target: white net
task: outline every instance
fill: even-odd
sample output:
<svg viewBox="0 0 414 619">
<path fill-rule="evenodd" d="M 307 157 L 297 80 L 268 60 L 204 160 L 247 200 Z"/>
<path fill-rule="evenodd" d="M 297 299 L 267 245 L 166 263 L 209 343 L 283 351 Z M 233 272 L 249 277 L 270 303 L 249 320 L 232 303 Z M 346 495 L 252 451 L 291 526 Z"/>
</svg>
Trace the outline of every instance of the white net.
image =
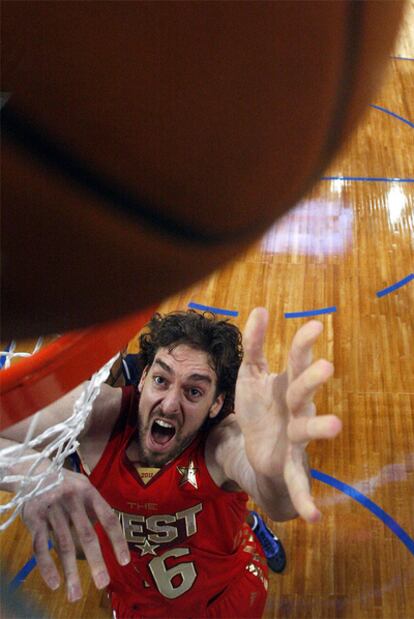
<svg viewBox="0 0 414 619">
<path fill-rule="evenodd" d="M 64 422 L 58 423 L 36 436 L 36 426 L 40 412 L 33 415 L 27 434 L 23 443 L 10 446 L 0 449 L 0 483 L 5 484 L 11 483 L 18 484 L 19 490 L 8 502 L 0 506 L 0 531 L 6 529 L 20 513 L 25 503 L 57 486 L 63 479 L 62 469 L 66 458 L 77 449 L 79 444 L 77 438 L 83 429 L 88 416 L 92 409 L 93 403 L 100 391 L 102 383 L 107 379 L 113 364 L 120 354 L 116 354 L 99 370 L 92 377 L 87 383 L 74 405 L 72 415 Z M 36 353 L 43 343 L 39 339 L 32 353 L 15 352 L 15 346 L 13 342 L 6 351 L 0 351 L 0 357 L 3 361 L 4 369 L 8 368 L 13 358 L 18 357 L 26 357 Z M 25 472 L 21 474 L 10 474 L 17 463 L 26 463 Z M 29 449 L 37 451 L 34 453 L 26 453 Z"/>
<path fill-rule="evenodd" d="M 15 341 L 12 341 L 6 350 L 0 351 L 1 367 L 3 369 L 8 369 L 10 366 L 13 359 L 22 358 L 26 358 L 31 356 L 35 354 L 39 351 L 43 344 L 43 338 L 39 336 L 32 352 L 28 352 L 16 351 L 16 347 L 17 345 Z"/>
</svg>

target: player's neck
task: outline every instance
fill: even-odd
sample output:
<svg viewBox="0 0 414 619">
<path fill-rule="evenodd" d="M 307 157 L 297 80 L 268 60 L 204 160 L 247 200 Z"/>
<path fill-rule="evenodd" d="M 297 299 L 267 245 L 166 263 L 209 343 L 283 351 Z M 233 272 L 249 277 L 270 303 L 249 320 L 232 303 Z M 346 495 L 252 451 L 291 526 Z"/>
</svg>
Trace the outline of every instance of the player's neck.
<svg viewBox="0 0 414 619">
<path fill-rule="evenodd" d="M 144 457 L 140 452 L 139 446 L 137 441 L 131 441 L 126 450 L 126 455 L 128 459 L 139 473 L 139 469 L 153 469 L 157 472 L 162 468 L 171 462 L 176 456 L 169 458 L 167 462 L 158 463 L 158 462 L 150 460 Z"/>
</svg>

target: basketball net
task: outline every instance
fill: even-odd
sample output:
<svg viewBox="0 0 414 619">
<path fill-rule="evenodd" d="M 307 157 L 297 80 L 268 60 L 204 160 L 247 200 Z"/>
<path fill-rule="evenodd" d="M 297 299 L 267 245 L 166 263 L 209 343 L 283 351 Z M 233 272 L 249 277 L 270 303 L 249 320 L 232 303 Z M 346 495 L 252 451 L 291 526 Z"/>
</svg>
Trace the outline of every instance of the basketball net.
<svg viewBox="0 0 414 619">
<path fill-rule="evenodd" d="M 2 420 L 2 428 L 33 414 L 23 443 L 14 444 L 0 449 L 0 483 L 18 485 L 18 491 L 8 502 L 0 506 L 0 531 L 5 530 L 18 516 L 27 502 L 55 488 L 63 479 L 62 469 L 67 457 L 80 446 L 77 438 L 82 431 L 103 383 L 107 380 L 112 367 L 119 356 L 119 352 L 150 318 L 155 308 L 151 308 L 137 316 L 63 337 L 64 343 L 59 345 L 59 339 L 43 349 L 41 338 L 36 344 L 32 353 L 16 352 L 14 342 L 9 346 L 8 350 L 0 351 L 0 358 L 5 361 L 0 372 L 0 398 L 2 417 L 6 417 L 6 423 Z M 36 436 L 36 427 L 43 408 L 86 380 L 85 386 L 75 403 L 71 417 L 48 428 Z M 112 356 L 104 365 L 89 378 L 90 366 L 103 356 L 107 359 L 109 350 Z M 89 350 L 91 362 L 78 366 L 84 350 Z M 26 465 L 22 473 L 12 472 L 18 463 Z M 19 364 L 11 364 L 11 360 L 19 357 L 23 359 Z M 15 368 L 26 363 L 24 369 Z M 37 453 L 26 453 L 32 449 Z"/>
<path fill-rule="evenodd" d="M 67 457 L 77 449 L 79 445 L 77 438 L 84 428 L 87 419 L 92 409 L 93 403 L 99 394 L 102 384 L 107 379 L 113 364 L 119 355 L 118 353 L 98 371 L 92 377 L 85 385 L 83 391 L 74 404 L 73 413 L 65 422 L 56 424 L 33 438 L 40 412 L 33 415 L 24 443 L 0 449 L 0 483 L 19 483 L 20 489 L 9 502 L 0 506 L 0 531 L 6 529 L 21 512 L 25 503 L 56 487 L 63 479 L 62 468 Z M 7 474 L 17 462 L 22 463 L 32 463 L 25 474 L 13 475 Z M 42 450 L 35 454 L 26 454 L 28 449 L 36 450 L 47 440 L 47 444 Z M 13 511 L 5 523 L 1 522 L 3 514 Z M 47 462 L 46 469 L 41 465 Z"/>
</svg>

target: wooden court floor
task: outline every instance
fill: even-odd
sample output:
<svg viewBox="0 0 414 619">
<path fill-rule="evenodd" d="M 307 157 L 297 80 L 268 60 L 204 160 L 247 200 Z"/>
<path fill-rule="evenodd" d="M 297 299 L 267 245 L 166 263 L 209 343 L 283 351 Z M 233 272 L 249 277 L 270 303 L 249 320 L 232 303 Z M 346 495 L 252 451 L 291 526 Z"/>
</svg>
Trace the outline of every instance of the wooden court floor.
<svg viewBox="0 0 414 619">
<path fill-rule="evenodd" d="M 235 321 L 242 328 L 251 308 L 259 304 L 268 307 L 271 318 L 267 344 L 267 355 L 274 371 L 283 370 L 287 349 L 296 329 L 308 318 L 294 315 L 319 309 L 325 329 L 316 353 L 334 362 L 336 374 L 317 399 L 319 412 L 339 414 L 343 421 L 344 431 L 333 443 L 312 444 L 309 449 L 315 495 L 324 515 L 319 525 L 307 525 L 298 519 L 284 524 L 270 523 L 285 545 L 289 562 L 283 575 L 272 575 L 265 619 L 414 619 L 414 2 L 410 2 L 385 82 L 359 127 L 325 175 L 304 200 L 249 251 L 202 282 L 161 304 L 161 312 L 186 308 L 190 302 L 236 312 Z M 103 594 L 95 590 L 84 564 L 80 564 L 85 595 L 81 601 L 70 606 L 62 589 L 52 594 L 43 584 L 35 568 L 18 588 L 52 619 L 99 619 L 110 616 Z M 31 543 L 21 524 L 17 522 L 0 538 L 2 563 L 13 578 L 31 558 Z"/>
</svg>

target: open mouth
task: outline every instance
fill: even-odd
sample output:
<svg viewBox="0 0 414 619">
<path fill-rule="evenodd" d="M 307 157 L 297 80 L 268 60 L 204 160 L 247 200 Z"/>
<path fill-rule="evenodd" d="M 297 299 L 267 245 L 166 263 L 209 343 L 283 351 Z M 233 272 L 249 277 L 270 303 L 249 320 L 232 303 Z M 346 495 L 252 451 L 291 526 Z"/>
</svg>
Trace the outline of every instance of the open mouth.
<svg viewBox="0 0 414 619">
<path fill-rule="evenodd" d="M 152 424 L 151 429 L 151 437 L 152 441 L 158 445 L 165 446 L 168 442 L 172 440 L 176 433 L 176 429 L 174 425 L 163 419 L 155 419 Z"/>
</svg>

